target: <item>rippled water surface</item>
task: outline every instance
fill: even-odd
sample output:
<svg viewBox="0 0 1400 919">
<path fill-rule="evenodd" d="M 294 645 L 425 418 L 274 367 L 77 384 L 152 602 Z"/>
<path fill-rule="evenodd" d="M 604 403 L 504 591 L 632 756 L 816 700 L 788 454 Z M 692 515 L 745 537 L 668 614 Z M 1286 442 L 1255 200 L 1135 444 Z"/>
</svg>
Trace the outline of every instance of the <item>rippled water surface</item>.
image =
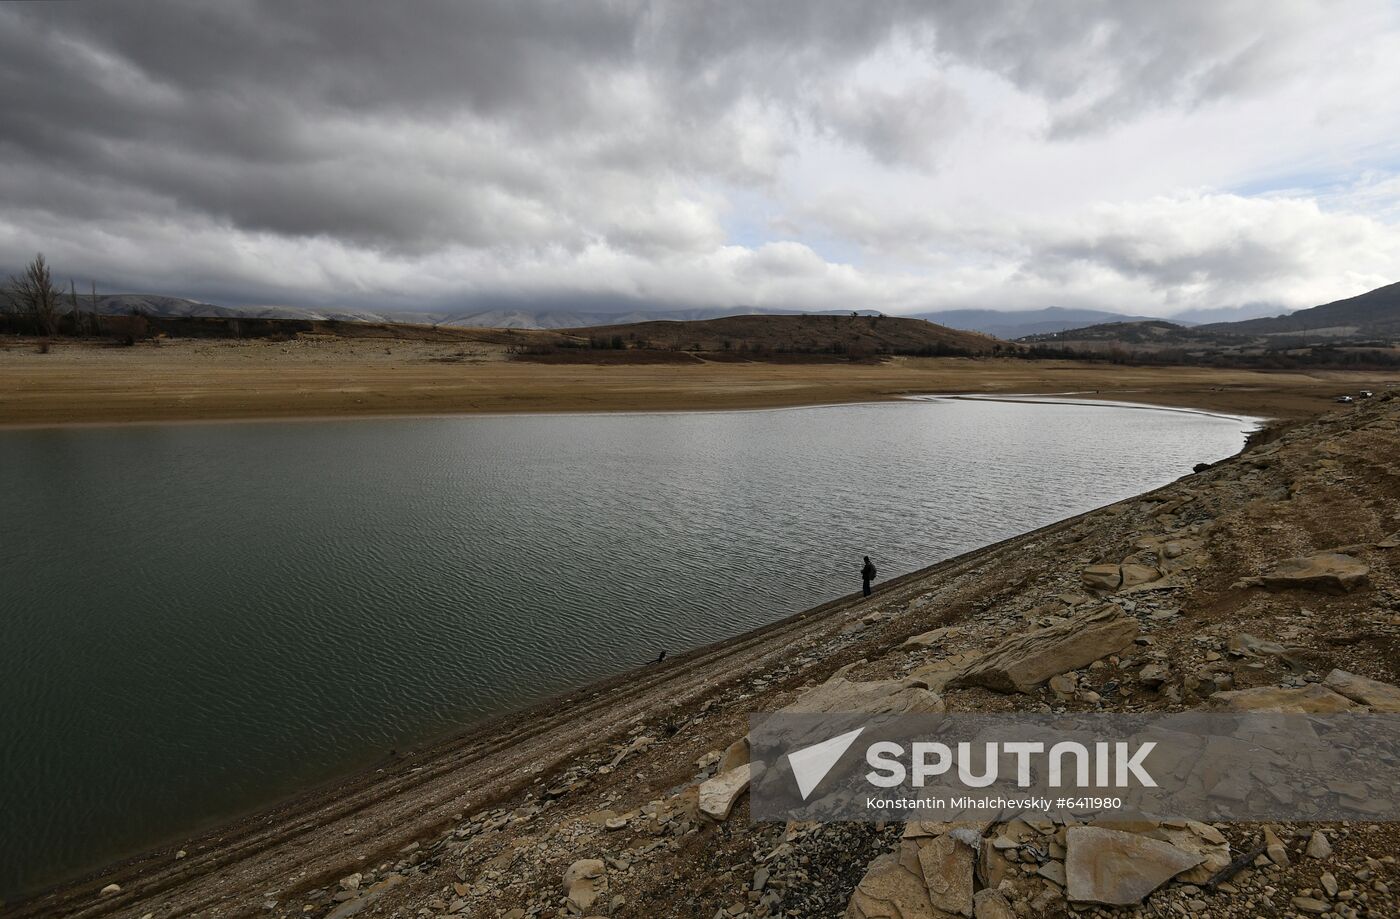
<svg viewBox="0 0 1400 919">
<path fill-rule="evenodd" d="M 0 432 L 0 815 L 0 893 L 12 893 L 92 863 L 181 834 L 481 717 L 655 658 L 739 633 L 858 588 L 860 555 L 871 554 L 888 577 L 1158 485 L 1240 448 L 1248 421 L 1199 414 L 1084 405 L 930 401 L 739 413 L 582 415 L 165 426 Z"/>
</svg>

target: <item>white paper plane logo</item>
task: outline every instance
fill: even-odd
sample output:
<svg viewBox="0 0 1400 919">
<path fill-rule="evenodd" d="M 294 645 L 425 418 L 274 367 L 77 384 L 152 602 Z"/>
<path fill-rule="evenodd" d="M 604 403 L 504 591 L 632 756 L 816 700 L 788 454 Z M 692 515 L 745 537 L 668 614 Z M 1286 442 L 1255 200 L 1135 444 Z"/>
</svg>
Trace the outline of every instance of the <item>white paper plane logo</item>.
<svg viewBox="0 0 1400 919">
<path fill-rule="evenodd" d="M 788 754 L 788 759 L 799 788 L 802 798 L 804 802 L 864 730 L 862 727 L 819 743 Z"/>
</svg>

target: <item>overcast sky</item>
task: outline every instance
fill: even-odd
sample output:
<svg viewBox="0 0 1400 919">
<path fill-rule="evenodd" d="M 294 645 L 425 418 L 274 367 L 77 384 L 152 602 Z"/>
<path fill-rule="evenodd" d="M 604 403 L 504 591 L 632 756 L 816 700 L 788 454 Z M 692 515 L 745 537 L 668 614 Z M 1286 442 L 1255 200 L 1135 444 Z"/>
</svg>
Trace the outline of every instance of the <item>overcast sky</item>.
<svg viewBox="0 0 1400 919">
<path fill-rule="evenodd" d="M 961 307 L 1086 306 L 1150 314 L 1254 303 L 1306 307 L 1400 280 L 1400 5 L 1380 0 L 1250 0 L 1055 2 L 574 2 L 107 2 L 0 4 L 0 263 L 8 272 L 42 249 L 62 278 L 95 279 L 102 289 L 165 293 L 224 303 L 419 309 L 498 305 L 872 308 L 894 313 Z"/>
</svg>

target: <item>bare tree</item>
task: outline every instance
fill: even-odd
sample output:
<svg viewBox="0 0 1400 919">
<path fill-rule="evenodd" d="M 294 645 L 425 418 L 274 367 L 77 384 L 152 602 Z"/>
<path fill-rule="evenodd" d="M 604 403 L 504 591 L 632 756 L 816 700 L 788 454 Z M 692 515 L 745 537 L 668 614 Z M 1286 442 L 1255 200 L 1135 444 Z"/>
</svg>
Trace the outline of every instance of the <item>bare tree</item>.
<svg viewBox="0 0 1400 919">
<path fill-rule="evenodd" d="M 70 309 L 69 313 L 72 326 L 72 334 L 80 337 L 83 333 L 83 316 L 76 291 L 76 283 L 70 278 L 70 284 L 69 299 Z"/>
<path fill-rule="evenodd" d="M 12 310 L 28 317 L 39 334 L 49 335 L 57 334 L 61 293 L 53 284 L 50 269 L 43 255 L 39 252 L 20 275 L 10 277 L 8 295 Z"/>
</svg>

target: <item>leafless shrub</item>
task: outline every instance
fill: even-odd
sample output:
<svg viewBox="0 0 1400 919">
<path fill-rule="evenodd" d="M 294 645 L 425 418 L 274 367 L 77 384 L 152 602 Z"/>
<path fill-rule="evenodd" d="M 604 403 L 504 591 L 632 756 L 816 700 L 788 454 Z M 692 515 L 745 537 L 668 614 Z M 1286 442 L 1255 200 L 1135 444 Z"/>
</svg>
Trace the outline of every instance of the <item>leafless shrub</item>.
<svg viewBox="0 0 1400 919">
<path fill-rule="evenodd" d="M 28 318 L 36 333 L 51 336 L 57 334 L 61 293 L 52 283 L 52 274 L 41 252 L 28 264 L 20 275 L 10 277 L 7 297 L 11 311 Z"/>
</svg>

